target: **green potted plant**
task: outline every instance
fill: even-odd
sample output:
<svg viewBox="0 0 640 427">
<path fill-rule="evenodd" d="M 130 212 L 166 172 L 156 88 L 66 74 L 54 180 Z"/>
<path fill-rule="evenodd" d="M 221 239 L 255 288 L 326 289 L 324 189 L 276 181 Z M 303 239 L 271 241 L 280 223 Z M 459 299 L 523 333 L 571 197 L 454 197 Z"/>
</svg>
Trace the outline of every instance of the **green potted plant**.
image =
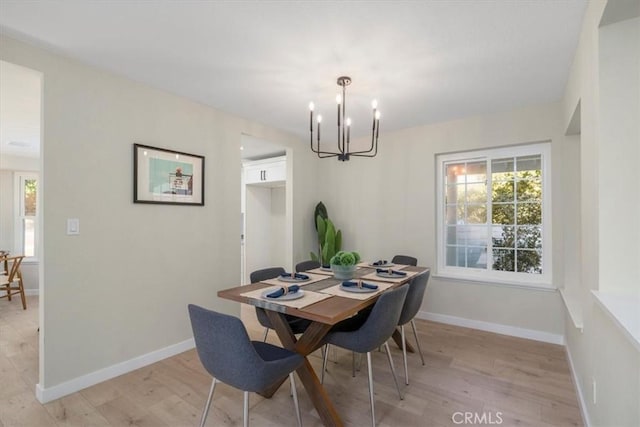
<svg viewBox="0 0 640 427">
<path fill-rule="evenodd" d="M 331 268 L 334 273 L 334 277 L 337 279 L 346 280 L 352 279 L 356 270 L 356 265 L 360 260 L 360 256 L 357 252 L 339 251 L 331 258 L 330 262 Z"/>
<path fill-rule="evenodd" d="M 342 235 L 341 231 L 336 229 L 332 221 L 328 218 L 328 214 L 326 208 L 322 202 L 319 202 L 315 209 L 315 222 L 318 238 L 319 249 L 318 254 L 311 252 L 310 256 L 312 260 L 320 262 L 322 266 L 328 268 L 332 257 L 341 250 L 342 240 Z"/>
</svg>

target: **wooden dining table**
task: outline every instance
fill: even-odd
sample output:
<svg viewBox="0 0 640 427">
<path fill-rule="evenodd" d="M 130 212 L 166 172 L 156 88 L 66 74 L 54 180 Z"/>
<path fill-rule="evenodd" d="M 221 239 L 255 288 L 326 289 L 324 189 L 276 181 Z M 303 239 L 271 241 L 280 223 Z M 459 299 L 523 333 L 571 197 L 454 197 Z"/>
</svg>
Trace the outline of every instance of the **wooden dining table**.
<svg viewBox="0 0 640 427">
<path fill-rule="evenodd" d="M 329 271 L 326 276 L 320 277 L 314 275 L 315 280 L 308 284 L 301 283 L 301 289 L 313 294 L 320 293 L 324 299 L 298 308 L 284 305 L 255 296 L 258 291 L 274 287 L 274 281 L 266 281 L 222 290 L 217 293 L 220 298 L 236 301 L 265 309 L 273 327 L 284 347 L 305 356 L 303 365 L 296 372 L 325 426 L 342 426 L 343 423 L 334 405 L 320 381 L 307 356 L 322 346 L 324 337 L 336 323 L 351 317 L 360 311 L 374 304 L 382 291 L 364 299 L 359 299 L 337 295 L 327 295 L 330 289 L 335 289 L 342 281 L 334 278 Z M 395 266 L 394 269 L 409 272 L 406 277 L 387 281 L 384 286 L 387 290 L 409 282 L 414 275 L 428 270 L 427 268 L 410 266 Z M 284 315 L 286 314 L 310 320 L 310 326 L 297 338 L 292 331 Z M 371 277 L 375 276 L 376 268 L 362 266 L 355 273 L 355 279 L 365 277 L 365 282 L 369 282 Z M 285 380 L 284 379 L 260 394 L 269 399 Z M 394 341 L 401 347 L 400 333 L 396 330 L 393 336 Z M 382 283 L 384 279 L 374 278 Z M 408 345 L 407 351 L 414 351 Z M 254 295 L 247 296 L 247 292 Z"/>
</svg>

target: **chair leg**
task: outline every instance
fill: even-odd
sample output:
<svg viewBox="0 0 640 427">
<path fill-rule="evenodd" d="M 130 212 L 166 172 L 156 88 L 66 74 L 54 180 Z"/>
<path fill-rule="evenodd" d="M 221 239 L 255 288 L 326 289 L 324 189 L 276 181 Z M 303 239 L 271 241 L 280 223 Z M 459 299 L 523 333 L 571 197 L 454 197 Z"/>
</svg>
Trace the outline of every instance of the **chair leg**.
<svg viewBox="0 0 640 427">
<path fill-rule="evenodd" d="M 404 398 L 402 394 L 398 383 L 396 374 L 391 355 L 389 347 L 387 342 L 386 341 L 384 345 L 387 353 L 387 354 L 390 367 L 395 384 L 399 395 L 400 400 L 403 400 Z"/>
<path fill-rule="evenodd" d="M 352 377 L 355 378 L 355 368 L 356 362 L 355 357 L 356 359 L 355 352 L 352 351 Z"/>
<path fill-rule="evenodd" d="M 373 381 L 372 368 L 371 353 L 367 351 L 367 360 L 368 376 L 369 390 L 371 410 L 372 422 L 372 427 L 375 427 L 376 423 L 375 419 L 374 396 Z"/>
<path fill-rule="evenodd" d="M 328 356 L 329 345 L 327 343 L 324 347 L 323 358 L 322 370 L 321 375 L 321 385 L 322 383 L 323 385 L 326 368 Z"/>
<path fill-rule="evenodd" d="M 409 386 L 408 365 L 407 360 L 406 341 L 404 325 L 400 325 L 402 345 L 403 357 L 405 376 L 405 384 Z"/>
<path fill-rule="evenodd" d="M 265 328 L 264 339 L 263 337 L 263 342 L 266 342 L 268 333 L 269 332 L 269 328 Z"/>
<path fill-rule="evenodd" d="M 289 375 L 294 403 L 295 409 L 296 410 L 297 422 L 298 427 L 302 426 L 301 414 L 298 401 L 296 385 L 293 373 L 292 371 Z"/>
<path fill-rule="evenodd" d="M 20 293 L 23 309 L 24 310 L 26 310 L 26 300 L 24 288 L 22 278 L 20 277 L 18 278 L 19 288 Z"/>
<path fill-rule="evenodd" d="M 249 392 L 244 390 L 243 416 L 243 425 L 244 427 L 248 427 L 249 425 Z"/>
<path fill-rule="evenodd" d="M 203 413 L 201 418 L 200 427 L 204 427 L 212 401 L 213 394 L 215 388 L 216 380 L 217 379 L 213 378 L 209 394 L 204 409 L 203 408 Z"/>
<path fill-rule="evenodd" d="M 414 335 L 419 352 L 423 367 L 425 364 L 425 363 L 422 351 L 421 350 L 420 343 L 418 339 L 417 332 L 414 320 L 412 318 L 411 323 Z"/>
</svg>

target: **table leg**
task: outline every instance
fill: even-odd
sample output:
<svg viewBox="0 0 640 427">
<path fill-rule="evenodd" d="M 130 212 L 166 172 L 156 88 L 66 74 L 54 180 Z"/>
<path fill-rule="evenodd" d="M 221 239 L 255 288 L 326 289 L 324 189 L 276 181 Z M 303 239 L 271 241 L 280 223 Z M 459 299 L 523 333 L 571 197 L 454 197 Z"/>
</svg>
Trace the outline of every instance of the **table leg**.
<svg viewBox="0 0 640 427">
<path fill-rule="evenodd" d="M 397 329 L 393 331 L 392 337 L 399 349 L 402 349 L 402 339 L 400 331 Z M 406 348 L 407 352 L 414 353 L 415 351 L 411 344 L 407 341 L 406 346 Z"/>
<path fill-rule="evenodd" d="M 344 425 L 327 393 L 306 356 L 312 352 L 320 346 L 323 338 L 331 328 L 331 325 L 315 322 L 311 323 L 307 329 L 301 336 L 299 340 L 296 339 L 283 315 L 273 311 L 267 310 L 267 314 L 284 347 L 297 352 L 305 357 L 304 363 L 297 371 L 299 377 L 325 426 L 334 426 L 339 427 Z"/>
</svg>

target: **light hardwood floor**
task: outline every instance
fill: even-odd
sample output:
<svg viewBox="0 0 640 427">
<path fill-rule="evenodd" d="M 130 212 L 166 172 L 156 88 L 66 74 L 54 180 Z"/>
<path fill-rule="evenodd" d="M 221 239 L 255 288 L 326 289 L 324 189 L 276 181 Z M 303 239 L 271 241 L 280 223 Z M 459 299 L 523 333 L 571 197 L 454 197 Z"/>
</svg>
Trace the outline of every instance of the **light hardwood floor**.
<svg viewBox="0 0 640 427">
<path fill-rule="evenodd" d="M 422 366 L 418 355 L 409 355 L 410 385 L 404 389 L 405 401 L 398 400 L 384 352 L 373 353 L 377 421 L 379 426 L 455 426 L 452 417 L 457 412 L 486 413 L 485 422 L 502 420 L 502 426 L 570 426 L 583 425 L 563 347 L 464 328 L 418 320 L 417 324 L 427 366 Z M 23 311 L 18 302 L 0 301 L 0 427 L 19 426 L 192 426 L 197 425 L 210 384 L 210 378 L 201 366 L 195 350 L 189 351 L 44 405 L 38 403 L 34 395 L 38 367 L 37 346 L 37 297 L 28 297 L 28 311 Z M 339 349 L 337 363 L 330 362 L 324 384 L 348 427 L 370 425 L 366 369 L 351 378 L 351 354 Z M 270 400 L 251 394 L 250 417 L 253 426 L 294 426 L 296 422 L 288 387 L 284 386 Z M 223 384 L 218 384 L 207 425 L 242 426 L 242 393 Z M 304 426 L 321 426 L 320 421 L 301 386 L 298 391 Z M 242 316 L 253 339 L 260 339 L 263 332 L 249 307 Z M 401 351 L 391 346 L 398 374 L 403 376 Z M 318 354 L 310 359 L 318 372 L 321 360 Z M 460 421 L 464 415 L 456 415 L 455 420 Z M 272 331 L 270 340 L 277 339 Z"/>
</svg>

